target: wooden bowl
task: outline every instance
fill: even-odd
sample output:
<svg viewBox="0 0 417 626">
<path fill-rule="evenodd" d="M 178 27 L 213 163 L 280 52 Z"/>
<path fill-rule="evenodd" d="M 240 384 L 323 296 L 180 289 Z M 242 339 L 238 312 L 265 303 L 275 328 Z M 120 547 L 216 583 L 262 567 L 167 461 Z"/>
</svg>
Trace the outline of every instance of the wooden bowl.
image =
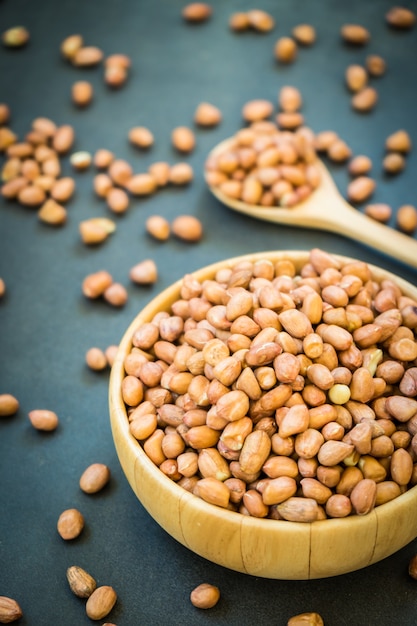
<svg viewBox="0 0 417 626">
<path fill-rule="evenodd" d="M 123 363 L 132 346 L 131 339 L 134 332 L 140 325 L 151 320 L 157 312 L 169 310 L 170 305 L 179 298 L 181 280 L 166 289 L 146 306 L 132 322 L 122 338 L 110 378 L 109 397 L 112 433 L 121 466 L 133 490 L 144 507 L 159 525 L 180 543 L 199 555 L 215 563 L 239 572 L 266 578 L 295 580 L 324 578 L 358 570 L 381 560 L 402 548 L 417 536 L 417 487 L 413 487 L 392 501 L 375 508 L 365 516 L 354 515 L 340 519 L 327 519 L 310 523 L 281 521 L 251 517 L 209 504 L 170 480 L 147 456 L 138 442 L 129 432 L 127 412 L 122 398 L 121 387 L 125 373 Z M 266 258 L 275 261 L 285 258 L 291 259 L 299 268 L 307 262 L 309 252 L 292 251 L 251 254 L 215 263 L 192 274 L 199 280 L 212 278 L 221 267 L 231 267 L 241 260 L 255 261 Z M 395 281 L 406 295 L 417 299 L 417 288 L 403 280 L 377 267 L 370 266 L 375 278 L 387 277 Z M 352 260 L 338 256 L 343 261 Z"/>
</svg>

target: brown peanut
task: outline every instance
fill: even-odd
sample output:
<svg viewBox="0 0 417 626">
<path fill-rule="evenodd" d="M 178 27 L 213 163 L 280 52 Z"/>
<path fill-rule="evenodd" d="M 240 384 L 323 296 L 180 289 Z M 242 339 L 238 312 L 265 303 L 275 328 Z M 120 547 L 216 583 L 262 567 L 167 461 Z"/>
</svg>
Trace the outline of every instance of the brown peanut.
<svg viewBox="0 0 417 626">
<path fill-rule="evenodd" d="M 19 409 L 19 402 L 16 397 L 11 394 L 4 393 L 6 394 L 0 394 L 0 417 L 8 417 L 14 415 Z"/>
<path fill-rule="evenodd" d="M 66 574 L 71 591 L 77 596 L 81 598 L 88 598 L 96 588 L 96 581 L 89 573 L 82 568 L 74 565 L 68 568 Z"/>
<path fill-rule="evenodd" d="M 81 490 L 89 494 L 97 493 L 99 491 L 103 489 L 110 479 L 110 470 L 105 464 L 99 463 L 94 463 L 87 467 L 82 474 L 80 478 L 79 483 Z"/>
<path fill-rule="evenodd" d="M 88 617 L 93 620 L 101 620 L 109 614 L 113 608 L 117 600 L 117 595 L 114 589 L 110 586 L 100 586 L 94 590 L 87 600 L 86 605 L 86 612 Z"/>
<path fill-rule="evenodd" d="M 81 533 L 84 527 L 84 518 L 82 514 L 77 509 L 73 508 L 63 511 L 60 515 L 57 524 L 57 530 L 61 537 L 65 540 L 72 540 L 78 537 Z"/>
<path fill-rule="evenodd" d="M 208 609 L 214 607 L 218 602 L 220 598 L 220 592 L 219 588 L 211 584 L 207 583 L 202 583 L 193 589 L 190 595 L 190 600 L 193 605 L 194 606 L 201 609 Z"/>
<path fill-rule="evenodd" d="M 10 623 L 18 620 L 23 616 L 23 612 L 20 606 L 16 600 L 12 598 L 5 596 L 0 596 L 0 623 Z"/>
<path fill-rule="evenodd" d="M 58 426 L 59 420 L 57 415 L 55 412 L 45 409 L 36 409 L 29 412 L 28 416 L 30 421 L 32 425 L 36 430 L 47 431 L 51 431 L 55 430 Z"/>
</svg>

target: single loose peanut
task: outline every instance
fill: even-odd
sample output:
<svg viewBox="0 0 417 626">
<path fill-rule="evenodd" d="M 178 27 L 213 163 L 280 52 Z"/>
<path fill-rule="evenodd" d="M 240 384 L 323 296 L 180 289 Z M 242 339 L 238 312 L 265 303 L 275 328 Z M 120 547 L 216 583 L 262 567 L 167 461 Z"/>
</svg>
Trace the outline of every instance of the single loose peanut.
<svg viewBox="0 0 417 626">
<path fill-rule="evenodd" d="M 186 4 L 182 10 L 182 17 L 187 21 L 192 23 L 196 22 L 197 23 L 202 22 L 207 20 L 211 17 L 212 13 L 212 8 L 210 4 L 201 2 L 194 2 L 192 3 Z"/>
<path fill-rule="evenodd" d="M 72 100 L 74 104 L 80 107 L 84 107 L 88 106 L 91 102 L 93 98 L 94 92 L 92 84 L 88 81 L 77 81 L 72 85 L 71 94 Z"/>
<path fill-rule="evenodd" d="M 30 34 L 27 28 L 23 26 L 17 26 L 8 29 L 2 33 L 2 41 L 5 46 L 14 48 L 21 47 L 27 44 L 30 38 Z"/>
<path fill-rule="evenodd" d="M 104 55 L 101 49 L 95 46 L 82 46 L 77 49 L 71 58 L 73 64 L 78 67 L 88 67 L 98 65 L 102 60 Z"/>
<path fill-rule="evenodd" d="M 270 14 L 265 11 L 258 9 L 253 9 L 248 11 L 247 16 L 248 21 L 250 27 L 259 32 L 268 32 L 272 30 L 275 26 L 275 22 L 274 18 Z"/>
<path fill-rule="evenodd" d="M 95 579 L 84 569 L 75 565 L 68 568 L 66 574 L 71 591 L 77 596 L 81 598 L 88 598 L 96 588 L 97 585 Z"/>
<path fill-rule="evenodd" d="M 82 491 L 89 494 L 97 493 L 103 489 L 108 483 L 110 479 L 110 471 L 107 465 L 100 463 L 93 463 L 85 469 L 80 478 L 79 485 Z"/>
<path fill-rule="evenodd" d="M 355 92 L 359 91 L 365 87 L 368 81 L 368 77 L 367 72 L 362 66 L 355 64 L 349 66 L 346 70 L 345 75 L 345 79 L 348 87 L 351 91 Z"/>
<path fill-rule="evenodd" d="M 274 49 L 274 54 L 277 61 L 286 64 L 294 62 L 297 56 L 297 44 L 293 38 L 289 37 L 282 37 L 277 40 Z"/>
<path fill-rule="evenodd" d="M 153 145 L 154 141 L 154 137 L 152 133 L 148 128 L 142 126 L 138 126 L 130 129 L 128 133 L 128 138 L 130 142 L 136 147 L 146 149 Z"/>
<path fill-rule="evenodd" d="M 416 21 L 416 16 L 414 12 L 410 9 L 404 7 L 398 6 L 394 6 L 389 9 L 385 16 L 387 22 L 391 27 L 399 29 L 409 29 L 413 27 Z"/>
<path fill-rule="evenodd" d="M 192 166 L 190 164 L 183 162 L 174 164 L 169 171 L 169 182 L 175 185 L 186 185 L 190 183 L 193 179 L 194 174 Z"/>
<path fill-rule="evenodd" d="M 366 57 L 365 65 L 368 72 L 371 76 L 376 77 L 382 76 L 386 70 L 386 62 L 381 56 L 377 55 L 370 55 Z"/>
<path fill-rule="evenodd" d="M 11 394 L 4 393 L 6 394 L 0 394 L 0 417 L 8 417 L 13 415 L 18 412 L 19 406 L 19 402 L 16 397 Z"/>
<path fill-rule="evenodd" d="M 356 111 L 363 112 L 367 112 L 373 109 L 377 103 L 378 99 L 378 94 L 375 88 L 368 86 L 358 91 L 352 98 L 351 102 L 352 106 Z"/>
<path fill-rule="evenodd" d="M 347 195 L 349 200 L 354 203 L 361 203 L 369 199 L 373 193 L 376 187 L 376 181 L 366 176 L 359 176 L 349 183 L 347 190 Z"/>
<path fill-rule="evenodd" d="M 185 126 L 179 126 L 174 129 L 171 134 L 171 141 L 174 148 L 179 151 L 185 153 L 189 153 L 193 151 L 195 147 L 196 143 L 194 132 L 189 128 Z"/>
<path fill-rule="evenodd" d="M 216 126 L 220 123 L 222 119 L 222 115 L 220 109 L 214 105 L 210 103 L 206 102 L 201 102 L 197 107 L 194 113 L 194 121 L 197 125 L 205 127 L 211 127 Z"/>
<path fill-rule="evenodd" d="M 51 431 L 55 430 L 58 426 L 59 420 L 57 415 L 55 412 L 45 409 L 36 409 L 29 412 L 28 416 L 31 423 L 34 428 L 41 431 Z"/>
<path fill-rule="evenodd" d="M 115 188 L 113 187 L 107 190 L 107 193 L 104 192 L 105 187 L 104 184 L 100 191 L 105 194 L 106 202 L 110 210 L 114 213 L 119 214 L 124 213 L 128 210 L 130 202 L 129 196 L 125 190 L 120 188 Z M 105 182 L 103 178 L 103 181 L 100 181 L 100 185 Z"/>
<path fill-rule="evenodd" d="M 377 203 L 375 204 L 370 204 L 365 206 L 364 210 L 365 214 L 374 219 L 383 223 L 387 222 L 391 219 L 392 213 L 392 209 L 389 205 L 381 203 Z"/>
<path fill-rule="evenodd" d="M 397 211 L 396 219 L 398 228 L 403 231 L 407 233 L 411 233 L 415 231 L 417 227 L 417 210 L 414 206 L 410 205 L 402 205 Z"/>
<path fill-rule="evenodd" d="M 111 219 L 98 217 L 85 220 L 79 223 L 79 230 L 82 241 L 87 245 L 97 244 L 103 242 L 112 233 L 116 231 L 116 225 Z"/>
<path fill-rule="evenodd" d="M 157 267 L 155 263 L 152 259 L 147 259 L 137 264 L 130 269 L 129 276 L 132 281 L 138 284 L 151 284 L 156 282 L 158 278 L 158 272 Z"/>
<path fill-rule="evenodd" d="M 105 289 L 111 285 L 113 281 L 113 279 L 109 272 L 105 270 L 100 270 L 100 271 L 87 275 L 84 279 L 82 285 L 82 292 L 84 296 L 90 299 L 95 299 L 99 297 L 104 293 Z"/>
<path fill-rule="evenodd" d="M 316 40 L 316 30 L 312 25 L 308 24 L 300 24 L 295 26 L 292 31 L 292 35 L 298 44 L 305 46 L 309 46 L 314 44 Z"/>
<path fill-rule="evenodd" d="M 13 622 L 18 620 L 23 616 L 23 612 L 20 606 L 16 600 L 7 596 L 0 596 L 0 622 L 5 624 Z"/>
<path fill-rule="evenodd" d="M 85 357 L 85 361 L 89 368 L 95 371 L 99 371 L 105 369 L 107 366 L 107 360 L 104 353 L 101 349 L 96 347 L 92 347 L 87 350 Z"/>
<path fill-rule="evenodd" d="M 67 59 L 71 61 L 75 55 L 78 50 L 83 46 L 84 42 L 82 36 L 78 34 L 74 34 L 67 37 L 63 40 L 60 46 L 60 50 L 62 55 Z"/>
<path fill-rule="evenodd" d="M 171 226 L 172 233 L 178 238 L 188 242 L 197 242 L 203 237 L 203 227 L 199 219 L 191 215 L 179 215 L 172 221 Z"/>
<path fill-rule="evenodd" d="M 193 589 L 190 595 L 190 600 L 193 605 L 194 606 L 201 609 L 208 609 L 214 607 L 218 602 L 220 598 L 220 592 L 219 588 L 211 584 L 207 583 L 202 583 Z"/>
<path fill-rule="evenodd" d="M 65 207 L 50 197 L 40 208 L 38 212 L 38 216 L 41 221 L 47 224 L 57 226 L 61 226 L 66 222 L 67 218 L 67 211 Z"/>
<path fill-rule="evenodd" d="M 127 303 L 128 299 L 128 294 L 127 290 L 120 282 L 114 282 L 107 287 L 103 293 L 103 299 L 111 305 L 115 307 L 123 307 Z"/>
<path fill-rule="evenodd" d="M 370 34 L 368 30 L 364 27 L 360 25 L 356 24 L 346 24 L 342 26 L 340 33 L 343 40 L 347 43 L 357 45 L 362 45 L 367 44 L 370 38 Z"/>
<path fill-rule="evenodd" d="M 403 155 L 399 153 L 391 152 L 384 157 L 382 164 L 383 170 L 387 173 L 393 175 L 397 174 L 404 170 L 406 165 L 406 161 Z"/>
<path fill-rule="evenodd" d="M 111 586 L 103 585 L 104 586 L 97 587 L 88 598 L 86 604 L 86 612 L 88 617 L 93 620 L 101 620 L 109 614 L 113 608 L 117 600 L 117 595 L 115 591 Z"/>
<path fill-rule="evenodd" d="M 79 510 L 73 508 L 63 511 L 60 515 L 57 524 L 57 531 L 64 540 L 72 540 L 78 537 L 81 533 L 84 527 L 84 517 Z"/>
<path fill-rule="evenodd" d="M 153 237 L 158 240 L 163 241 L 167 240 L 170 235 L 170 225 L 167 219 L 162 216 L 158 215 L 151 215 L 146 221 L 145 227 L 147 232 Z"/>
<path fill-rule="evenodd" d="M 411 149 L 412 145 L 410 137 L 407 131 L 400 129 L 387 137 L 385 143 L 385 147 L 387 151 L 394 152 L 408 153 Z"/>
</svg>

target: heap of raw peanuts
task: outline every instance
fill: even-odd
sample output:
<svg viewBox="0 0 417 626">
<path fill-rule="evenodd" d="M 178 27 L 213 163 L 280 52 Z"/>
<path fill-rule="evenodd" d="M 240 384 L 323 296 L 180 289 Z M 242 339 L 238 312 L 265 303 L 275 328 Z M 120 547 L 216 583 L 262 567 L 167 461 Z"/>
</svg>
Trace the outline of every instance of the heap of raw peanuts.
<svg viewBox="0 0 417 626">
<path fill-rule="evenodd" d="M 340 297 L 340 290 L 335 289 L 334 277 L 339 270 L 347 283 L 342 288 L 351 299 L 361 277 L 347 272 L 330 264 L 319 271 L 312 261 L 313 270 L 304 268 L 306 275 L 287 292 L 286 278 L 282 278 L 284 295 L 291 292 L 292 306 L 286 296 L 280 313 L 268 320 L 268 327 L 279 326 L 281 352 L 274 357 L 274 373 L 290 379 L 279 381 L 284 389 L 291 387 L 291 395 L 277 411 L 275 422 L 262 414 L 266 407 L 258 406 L 251 417 L 254 429 L 248 433 L 264 441 L 285 434 L 281 439 L 296 439 L 307 430 L 292 432 L 294 423 L 305 423 L 305 402 L 309 405 L 309 418 L 326 394 L 336 408 L 337 418 L 320 426 L 324 442 L 332 444 L 320 460 L 325 469 L 333 470 L 337 465 L 327 463 L 337 449 L 349 475 L 344 490 L 329 496 L 327 489 L 335 489 L 331 483 L 343 478 L 339 469 L 322 473 L 322 486 L 307 474 L 313 463 L 305 463 L 306 476 L 300 480 L 302 496 L 315 500 L 312 517 L 367 514 L 360 506 L 364 501 L 363 492 L 374 493 L 373 505 L 377 505 L 394 497 L 416 482 L 414 463 L 415 450 L 416 380 L 415 353 L 416 303 L 408 301 L 393 284 L 381 285 L 379 290 L 371 281 L 367 296 L 375 298 L 370 308 L 364 303 L 356 305 L 373 311 L 373 318 L 359 320 L 365 313 L 346 308 L 341 320 L 334 312 L 346 305 L 336 306 L 332 299 Z M 35 120 L 24 141 L 20 141 L 8 125 L 10 114 L 7 104 L 0 104 L 0 151 L 5 152 L 7 159 L 2 171 L 2 195 L 25 206 L 37 208 L 40 221 L 55 226 L 65 224 L 67 217 L 65 205 L 76 191 L 73 177 L 61 177 L 61 158 L 71 150 L 74 142 L 74 131 L 70 125 L 57 126 L 51 119 L 39 118 Z M 199 453 L 199 463 L 190 431 L 199 427 L 205 408 L 191 408 L 183 429 L 176 427 L 177 413 L 158 407 L 154 412 L 147 398 L 142 404 L 141 393 L 152 398 L 152 381 L 164 376 L 168 394 L 179 395 L 183 370 L 175 371 L 179 364 L 184 365 L 187 349 L 176 347 L 174 360 L 165 362 L 156 350 L 173 350 L 161 344 L 173 343 L 172 336 L 160 340 L 167 328 L 173 330 L 162 318 L 152 322 L 160 337 L 150 345 L 143 345 L 145 331 L 139 329 L 135 336 L 134 360 L 140 371 L 141 358 L 136 359 L 142 349 L 149 352 L 145 362 L 153 363 L 138 375 L 127 374 L 124 390 L 132 430 L 142 442 L 153 438 L 144 437 L 140 418 L 146 405 L 153 425 L 158 413 L 159 426 L 165 421 L 165 449 L 174 449 L 180 436 L 188 450 L 159 463 L 163 472 L 211 502 L 213 482 L 203 473 L 219 463 L 218 455 Z M 101 172 L 94 178 L 94 188 L 98 196 L 105 198 L 109 209 L 116 214 L 127 210 L 130 196 L 145 196 L 168 184 L 183 185 L 193 181 L 193 171 L 187 163 L 154 163 L 146 173 L 134 174 L 129 164 L 115 158 L 110 151 L 102 149 L 93 156 L 83 150 L 69 156 L 75 170 L 87 169 L 92 162 Z M 217 337 L 209 338 L 202 350 L 204 363 L 195 357 L 193 367 L 202 373 L 187 372 L 201 384 L 201 377 L 219 381 L 213 399 L 222 406 L 221 397 L 234 392 L 252 393 L 259 388 L 268 393 L 267 372 L 270 362 L 262 351 L 265 337 L 260 338 L 264 329 L 260 326 L 258 334 L 232 333 L 241 337 L 226 357 Z M 332 131 L 320 133 L 314 137 L 311 131 L 303 126 L 304 120 L 300 112 L 301 96 L 293 87 L 284 87 L 279 96 L 280 110 L 274 131 L 292 139 L 302 137 L 304 152 L 314 163 L 315 151 L 325 152 L 331 160 L 348 163 L 349 172 L 355 177 L 346 194 L 352 202 L 365 202 L 375 190 L 375 183 L 367 175 L 373 165 L 365 155 L 352 156 L 349 146 Z M 323 281 L 320 285 L 324 326 L 349 327 L 362 357 L 361 364 L 352 372 L 352 359 L 359 358 L 350 344 L 345 348 L 347 363 L 339 363 L 332 373 L 332 382 L 321 367 L 320 358 L 329 359 L 331 351 L 323 348 L 336 340 L 319 327 L 302 337 L 293 336 L 291 317 L 310 297 L 315 298 L 306 286 Z M 261 467 L 268 477 L 247 482 L 248 476 L 225 478 L 224 483 L 230 484 L 228 499 L 220 489 L 214 500 L 215 504 L 236 508 L 243 501 L 241 513 L 263 516 L 266 510 L 260 503 L 272 498 L 275 491 L 269 487 L 277 468 L 264 468 L 267 459 Z M 86 600 L 87 615 L 93 620 L 102 619 L 111 611 L 118 597 L 111 586 L 96 587 L 95 579 L 80 567 L 72 565 L 67 572 L 68 582 L 73 593 Z M 364 66 L 348 66 L 344 80 L 352 94 L 352 107 L 361 113 L 373 109 L 379 100 L 376 89 L 368 84 L 370 78 L 382 76 L 386 69 L 385 60 L 377 55 L 369 55 Z M 186 241 L 198 241 L 202 235 L 201 224 L 191 216 L 183 216 L 171 227 L 162 216 L 151 216 L 146 225 L 147 232 L 156 239 L 167 240 L 171 231 Z M 297 58 L 298 48 L 313 45 L 317 39 L 315 29 L 307 24 L 298 24 L 288 37 L 277 39 L 273 54 L 279 63 L 293 63 Z M 105 271 L 96 275 L 87 276 L 83 284 L 83 294 L 90 298 L 102 297 L 115 306 L 122 306 L 126 300 L 126 290 Z M 100 64 L 104 58 L 103 52 L 95 46 L 85 45 L 81 35 L 72 35 L 62 42 L 61 54 L 76 67 L 89 67 Z M 404 169 L 411 142 L 406 131 L 401 130 L 386 139 L 383 170 L 395 175 Z M 229 25 L 234 32 L 242 32 L 252 29 L 262 33 L 271 31 L 275 25 L 273 17 L 260 9 L 232 14 Z M 291 206 L 302 200 L 320 182 L 313 174 L 309 181 L 310 188 L 292 171 L 283 176 L 285 189 L 277 199 L 280 206 Z M 104 80 L 111 88 L 120 88 L 127 80 L 132 61 L 124 54 L 112 54 L 104 60 Z M 274 107 L 267 101 L 253 101 L 244 106 L 243 118 L 252 125 L 249 132 L 271 132 L 272 123 L 266 121 Z M 110 218 L 96 218 L 80 223 L 80 236 L 86 245 L 100 243 L 117 228 Z M 101 464 L 92 464 L 80 479 L 80 488 L 87 493 L 95 493 L 104 487 L 110 478 L 109 468 Z M 59 517 L 57 528 L 63 539 L 71 539 L 81 534 L 85 519 L 79 511 L 70 508 Z M 190 594 L 191 603 L 200 608 L 210 608 L 218 602 L 220 593 L 217 587 L 203 583 Z M 185 278 L 184 288 L 189 294 L 175 305 L 172 318 L 183 318 L 186 307 L 197 307 L 202 294 L 189 276 Z M 407 29 L 415 24 L 415 15 L 408 9 L 393 7 L 386 15 L 387 23 L 394 28 Z M 87 81 L 77 81 L 72 85 L 71 96 L 74 105 L 84 108 L 90 105 L 94 97 L 92 85 Z M 135 283 L 146 284 L 157 280 L 157 269 L 153 261 L 147 260 L 131 269 L 130 276 Z M 49 410 L 32 410 L 29 415 L 32 426 L 42 430 L 54 430 L 58 425 L 58 416 Z M 195 122 L 203 126 L 214 126 L 221 121 L 221 112 L 211 104 L 201 103 L 195 114 Z M 173 131 L 171 142 L 181 153 L 193 151 L 195 139 L 191 128 L 181 127 Z M 349 24 L 342 29 L 341 36 L 348 45 L 367 45 L 370 33 L 359 25 Z M 110 346 L 104 354 L 94 347 L 86 355 L 87 364 L 93 369 L 102 369 L 113 362 L 116 346 Z M 190 22 L 201 22 L 210 18 L 213 9 L 207 3 L 193 3 L 184 7 L 183 18 Z M 25 27 L 15 27 L 2 34 L 3 44 L 10 47 L 25 46 L 31 37 Z M 413 206 L 406 205 L 398 211 L 397 226 L 411 234 L 417 226 L 417 212 Z M 12 622 L 23 615 L 16 600 L 0 596 L 0 621 Z M 128 140 L 139 149 L 149 149 L 153 142 L 152 133 L 145 127 L 134 127 L 129 134 Z M 375 412 L 380 429 L 371 428 L 369 420 L 360 421 L 355 413 L 355 402 L 369 403 Z M 229 161 L 219 172 L 232 176 L 225 188 L 236 198 L 243 178 Z M 236 441 L 236 432 L 225 433 L 226 427 L 218 440 L 219 454 L 232 463 L 234 450 L 226 445 Z M 19 401 L 8 393 L 0 396 L 0 416 L 12 415 L 19 410 Z M 262 374 L 227 392 L 223 388 L 236 383 L 230 381 L 246 358 L 246 368 L 238 375 L 250 379 L 252 371 L 265 368 Z M 392 214 L 388 205 L 366 205 L 365 212 L 375 219 L 388 222 Z M 379 348 L 367 347 L 368 337 L 360 334 L 361 324 L 383 328 L 378 339 Z M 274 518 L 291 519 L 298 508 L 287 508 L 272 503 L 265 505 Z M 287 622 L 293 626 L 307 622 L 318 626 L 324 622 L 317 613 L 296 615 Z M 189 455 L 182 467 L 198 469 L 202 476 L 197 487 L 194 474 L 179 476 L 178 459 L 181 454 Z M 234 284 L 230 275 L 228 302 L 244 300 L 242 285 Z M 270 193 L 258 192 L 253 203 L 273 204 Z M 372 396 L 368 400 L 358 397 L 373 377 Z M 385 308 L 386 299 L 396 302 L 402 318 L 387 312 L 398 309 Z M 222 410 L 227 411 L 232 408 L 224 399 L 225 409 L 212 411 L 211 420 L 222 419 Z M 382 389 L 402 392 L 380 403 Z M 295 462 L 289 448 L 279 448 L 279 456 Z M 301 379 L 304 375 L 308 387 L 316 387 L 316 395 L 308 396 Z M 190 361 L 201 346 L 190 342 L 188 354 Z M 230 398 L 237 412 L 243 395 L 239 393 Z M 410 576 L 417 578 L 416 558 L 409 565 Z M 290 470 L 286 487 L 292 493 L 294 477 Z M 298 372 L 292 380 L 290 373 L 295 364 L 294 358 L 299 362 Z M 271 171 L 262 173 L 269 192 Z M 323 351 L 312 365 L 309 360 L 322 346 Z M 7 288 L 0 277 L 0 299 Z M 198 383 L 192 390 L 196 400 L 201 390 Z M 257 278 L 262 279 L 269 263 L 265 263 Z M 229 423 L 240 426 L 244 417 L 238 417 Z M 249 446 L 243 455 L 251 463 L 252 459 Z M 348 402 L 350 417 L 340 408 Z M 381 443 L 385 455 L 374 454 L 378 448 Z M 347 462 L 355 458 L 355 453 L 361 457 L 356 464 Z M 230 358 L 234 359 L 234 373 L 230 371 Z M 174 472 L 171 461 L 174 457 L 178 461 Z M 146 448 L 152 459 L 153 444 Z M 187 331 L 192 334 L 194 324 L 190 322 Z M 311 343 L 306 338 L 311 334 L 316 335 Z M 312 441 L 302 441 L 305 450 Z M 266 300 L 271 296 L 263 285 Z M 293 463 L 283 462 L 286 469 Z M 257 400 L 247 395 L 255 405 Z M 358 484 L 357 494 L 351 496 Z M 213 174 L 208 172 L 209 183 Z M 323 254 L 314 250 L 312 255 Z M 219 357 L 225 357 L 226 365 Z"/>
</svg>

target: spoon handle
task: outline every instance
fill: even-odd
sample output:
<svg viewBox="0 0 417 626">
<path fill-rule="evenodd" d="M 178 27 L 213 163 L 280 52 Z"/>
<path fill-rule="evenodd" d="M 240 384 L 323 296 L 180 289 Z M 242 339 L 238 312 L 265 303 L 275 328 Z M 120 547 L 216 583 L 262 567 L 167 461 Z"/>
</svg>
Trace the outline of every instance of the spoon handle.
<svg viewBox="0 0 417 626">
<path fill-rule="evenodd" d="M 321 198 L 315 199 L 320 210 L 315 212 L 314 227 L 332 231 L 362 242 L 417 269 L 417 240 L 377 221 L 373 220 L 352 207 L 340 196 L 323 194 Z"/>
</svg>

